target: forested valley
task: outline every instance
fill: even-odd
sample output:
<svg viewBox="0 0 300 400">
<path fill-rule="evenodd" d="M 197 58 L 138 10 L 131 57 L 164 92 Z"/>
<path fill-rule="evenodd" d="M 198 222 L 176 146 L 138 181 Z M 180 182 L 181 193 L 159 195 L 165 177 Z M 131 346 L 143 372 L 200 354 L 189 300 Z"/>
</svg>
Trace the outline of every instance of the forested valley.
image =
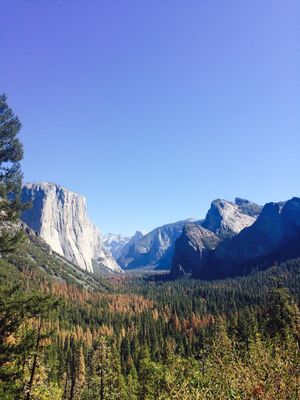
<svg viewBox="0 0 300 400">
<path fill-rule="evenodd" d="M 300 391 L 300 311 L 300 259 L 292 259 L 246 276 L 224 280 L 204 281 L 187 278 L 171 280 L 169 274 L 145 276 L 123 274 L 101 277 L 85 272 L 54 252 L 31 230 L 21 225 L 18 219 L 22 208 L 29 206 L 20 204 L 19 197 L 22 175 L 19 163 L 23 156 L 23 147 L 16 137 L 21 125 L 7 105 L 5 95 L 0 100 L 0 348 L 0 400 L 140 400 L 293 399 L 299 399 Z"/>
<path fill-rule="evenodd" d="M 1 399 L 146 399 L 299 399 L 299 326 L 300 260 L 296 259 L 247 277 L 211 282 L 183 279 L 175 282 L 140 278 L 118 278 L 106 283 L 106 289 L 93 292 L 74 284 L 57 282 L 39 271 L 18 268 L 5 260 L 1 260 L 1 299 L 0 308 L 1 328 L 0 359 Z"/>
</svg>

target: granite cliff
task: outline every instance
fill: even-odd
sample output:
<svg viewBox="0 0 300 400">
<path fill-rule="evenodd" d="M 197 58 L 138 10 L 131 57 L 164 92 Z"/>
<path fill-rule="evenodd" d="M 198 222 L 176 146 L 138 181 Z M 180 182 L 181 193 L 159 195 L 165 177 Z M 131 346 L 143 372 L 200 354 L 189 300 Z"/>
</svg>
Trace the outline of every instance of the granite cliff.
<svg viewBox="0 0 300 400">
<path fill-rule="evenodd" d="M 24 203 L 30 202 L 32 207 L 24 211 L 21 216 L 22 221 L 26 223 L 29 227 L 38 233 L 53 250 L 81 268 L 90 272 L 122 272 L 121 269 L 108 251 L 104 248 L 101 234 L 99 230 L 92 224 L 87 215 L 86 199 L 82 196 L 54 183 L 43 182 L 41 183 L 29 183 L 24 185 L 21 198 Z"/>
</svg>

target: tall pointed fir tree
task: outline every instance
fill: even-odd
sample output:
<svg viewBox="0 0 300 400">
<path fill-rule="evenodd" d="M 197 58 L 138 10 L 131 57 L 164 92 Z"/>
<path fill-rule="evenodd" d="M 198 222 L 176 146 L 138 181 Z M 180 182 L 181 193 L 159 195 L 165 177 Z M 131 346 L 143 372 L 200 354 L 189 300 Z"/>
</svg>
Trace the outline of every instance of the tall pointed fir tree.
<svg viewBox="0 0 300 400">
<path fill-rule="evenodd" d="M 20 162 L 23 157 L 23 147 L 17 136 L 21 128 L 21 124 L 19 119 L 8 106 L 6 95 L 2 94 L 0 97 L 0 254 L 4 254 L 13 251 L 20 240 L 22 236 L 21 230 L 15 226 L 12 228 L 12 223 L 16 222 L 22 209 L 20 199 L 20 195 L 22 184 L 22 174 L 20 166 Z"/>
</svg>

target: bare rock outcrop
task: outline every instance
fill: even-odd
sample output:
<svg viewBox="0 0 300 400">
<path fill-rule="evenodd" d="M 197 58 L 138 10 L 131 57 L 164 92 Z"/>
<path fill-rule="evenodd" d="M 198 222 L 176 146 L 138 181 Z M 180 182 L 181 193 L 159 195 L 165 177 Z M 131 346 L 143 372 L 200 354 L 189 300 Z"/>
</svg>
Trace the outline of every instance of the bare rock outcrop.
<svg viewBox="0 0 300 400">
<path fill-rule="evenodd" d="M 81 268 L 90 272 L 122 272 L 121 269 L 108 251 L 104 249 L 102 237 L 100 232 L 95 225 L 92 224 L 87 215 L 86 199 L 82 196 L 54 183 L 43 182 L 41 183 L 29 183 L 24 185 L 22 192 L 22 202 L 26 203 L 31 201 L 32 207 L 26 210 L 22 213 L 21 218 L 29 227 L 38 233 L 53 250 Z"/>
</svg>

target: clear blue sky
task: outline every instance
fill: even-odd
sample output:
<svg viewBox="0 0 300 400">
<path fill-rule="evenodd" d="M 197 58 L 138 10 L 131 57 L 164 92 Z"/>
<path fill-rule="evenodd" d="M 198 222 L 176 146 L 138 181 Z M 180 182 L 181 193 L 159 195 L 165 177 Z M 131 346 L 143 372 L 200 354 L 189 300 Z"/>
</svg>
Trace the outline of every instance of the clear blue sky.
<svg viewBox="0 0 300 400">
<path fill-rule="evenodd" d="M 113 0 L 44 0 L 1 1 L 0 29 L 0 90 L 8 95 L 10 105 L 23 121 L 22 138 L 26 152 L 23 168 L 26 181 L 54 181 L 87 196 L 89 215 L 102 231 L 131 234 L 137 229 L 149 230 L 154 227 L 191 216 L 203 218 L 213 198 L 232 199 L 236 196 L 248 198 L 260 203 L 285 199 L 300 194 L 300 1 L 182 0 Z"/>
</svg>

